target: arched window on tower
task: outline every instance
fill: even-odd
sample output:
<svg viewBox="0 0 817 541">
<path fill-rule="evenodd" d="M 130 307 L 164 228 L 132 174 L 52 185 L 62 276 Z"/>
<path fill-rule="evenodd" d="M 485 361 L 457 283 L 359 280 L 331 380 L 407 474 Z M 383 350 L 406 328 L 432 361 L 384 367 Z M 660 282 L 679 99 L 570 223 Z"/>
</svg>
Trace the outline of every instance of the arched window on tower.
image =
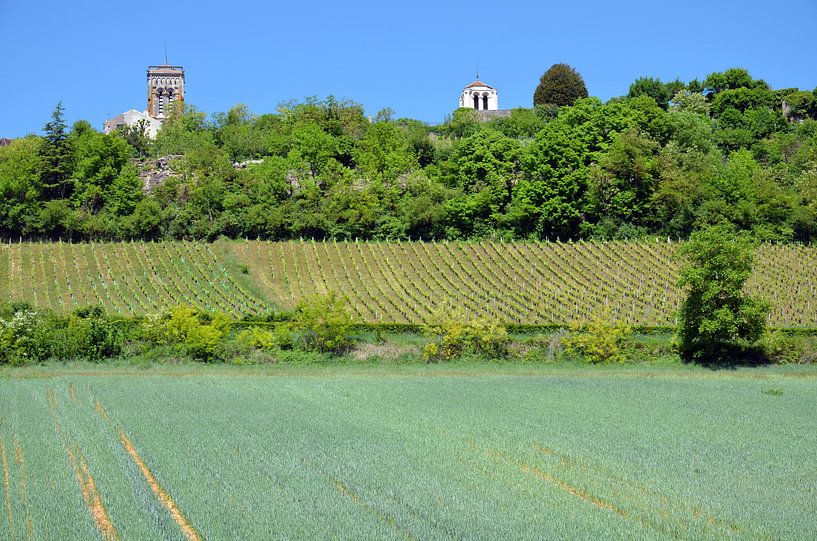
<svg viewBox="0 0 817 541">
<path fill-rule="evenodd" d="M 486 110 L 488 109 L 488 96 L 489 95 L 485 94 L 483 96 L 483 109 Z"/>
<path fill-rule="evenodd" d="M 474 109 L 479 109 L 479 97 L 478 95 L 474 95 L 473 99 L 474 105 Z"/>
</svg>

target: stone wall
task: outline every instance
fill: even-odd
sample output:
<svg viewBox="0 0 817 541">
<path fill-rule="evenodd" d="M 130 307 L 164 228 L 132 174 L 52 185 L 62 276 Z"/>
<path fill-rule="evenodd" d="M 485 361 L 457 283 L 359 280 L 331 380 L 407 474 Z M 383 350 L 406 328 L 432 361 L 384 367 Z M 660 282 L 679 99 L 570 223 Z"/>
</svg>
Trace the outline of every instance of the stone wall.
<svg viewBox="0 0 817 541">
<path fill-rule="evenodd" d="M 505 109 L 503 110 L 475 110 L 476 115 L 478 120 L 482 122 L 487 122 L 496 118 L 505 118 L 509 117 L 511 113 L 511 109 Z"/>
</svg>

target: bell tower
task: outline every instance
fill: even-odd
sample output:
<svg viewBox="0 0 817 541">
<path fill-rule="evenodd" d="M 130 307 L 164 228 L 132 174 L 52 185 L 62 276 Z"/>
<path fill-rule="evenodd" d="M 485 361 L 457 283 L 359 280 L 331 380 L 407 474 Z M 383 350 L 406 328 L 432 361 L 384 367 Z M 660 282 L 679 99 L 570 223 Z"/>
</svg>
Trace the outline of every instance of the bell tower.
<svg viewBox="0 0 817 541">
<path fill-rule="evenodd" d="M 149 66 L 147 70 L 147 89 L 148 97 L 147 114 L 152 117 L 162 119 L 169 113 L 170 103 L 177 102 L 184 103 L 184 85 L 185 75 L 183 67 L 165 64 L 156 66 Z"/>
<path fill-rule="evenodd" d="M 497 89 L 484 83 L 477 78 L 477 80 L 465 87 L 462 92 L 459 102 L 459 108 L 471 108 L 480 111 L 494 111 L 498 110 L 498 93 Z"/>
</svg>

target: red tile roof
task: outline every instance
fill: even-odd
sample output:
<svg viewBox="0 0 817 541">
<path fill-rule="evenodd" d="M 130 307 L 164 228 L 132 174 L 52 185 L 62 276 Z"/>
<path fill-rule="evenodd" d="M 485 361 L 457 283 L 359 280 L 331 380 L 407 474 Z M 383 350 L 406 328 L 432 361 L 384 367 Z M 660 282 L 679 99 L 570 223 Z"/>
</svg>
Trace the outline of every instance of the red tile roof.
<svg viewBox="0 0 817 541">
<path fill-rule="evenodd" d="M 492 89 L 494 88 L 478 80 L 476 80 L 476 81 L 466 86 L 465 88 L 482 87 L 486 87 Z"/>
</svg>

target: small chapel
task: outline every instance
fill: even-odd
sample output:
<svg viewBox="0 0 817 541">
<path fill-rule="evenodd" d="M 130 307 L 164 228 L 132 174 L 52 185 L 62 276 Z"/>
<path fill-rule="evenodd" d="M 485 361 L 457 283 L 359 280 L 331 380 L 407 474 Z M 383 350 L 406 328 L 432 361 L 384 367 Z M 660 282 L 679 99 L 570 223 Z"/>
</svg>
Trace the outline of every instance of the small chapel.
<svg viewBox="0 0 817 541">
<path fill-rule="evenodd" d="M 468 85 L 464 88 L 460 97 L 459 108 L 470 108 L 482 111 L 495 111 L 499 110 L 498 103 L 498 94 L 497 89 L 481 81 L 477 76 L 477 80 Z"/>
</svg>

